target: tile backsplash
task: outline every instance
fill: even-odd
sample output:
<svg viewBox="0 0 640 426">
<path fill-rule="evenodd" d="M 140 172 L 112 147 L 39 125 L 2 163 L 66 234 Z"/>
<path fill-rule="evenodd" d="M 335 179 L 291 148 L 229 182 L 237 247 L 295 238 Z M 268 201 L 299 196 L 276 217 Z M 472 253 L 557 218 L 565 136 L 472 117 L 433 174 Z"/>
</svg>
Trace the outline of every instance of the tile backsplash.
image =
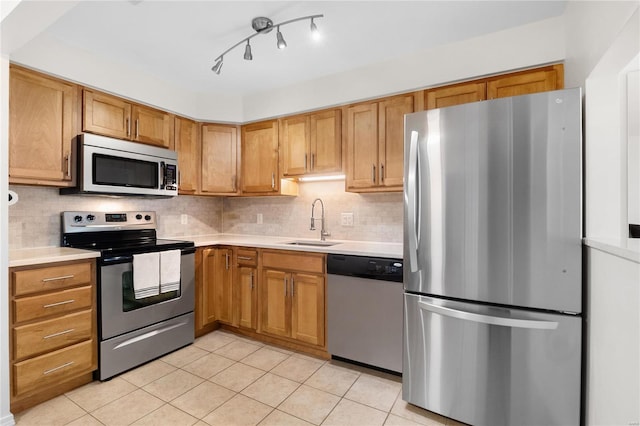
<svg viewBox="0 0 640 426">
<path fill-rule="evenodd" d="M 19 202 L 9 207 L 9 245 L 10 249 L 50 246 L 58 246 L 60 242 L 60 211 L 105 211 L 150 210 L 158 213 L 158 235 L 162 237 L 177 237 L 225 233 L 319 239 L 321 224 L 317 219 L 315 232 L 309 230 L 312 203 L 315 198 L 321 198 L 325 207 L 326 228 L 332 235 L 327 239 L 397 242 L 402 242 L 402 193 L 355 194 L 344 192 L 344 181 L 328 182 L 311 182 L 300 184 L 300 192 L 298 197 L 202 197 L 181 195 L 171 199 L 121 198 L 70 195 L 60 195 L 57 188 L 11 185 L 10 189 L 18 193 Z M 341 226 L 341 213 L 353 213 L 353 226 Z M 315 209 L 315 219 L 321 218 L 321 206 L 318 202 Z M 181 215 L 186 215 L 187 223 L 182 225 Z M 258 223 L 258 214 L 262 214 L 262 223 Z"/>
</svg>

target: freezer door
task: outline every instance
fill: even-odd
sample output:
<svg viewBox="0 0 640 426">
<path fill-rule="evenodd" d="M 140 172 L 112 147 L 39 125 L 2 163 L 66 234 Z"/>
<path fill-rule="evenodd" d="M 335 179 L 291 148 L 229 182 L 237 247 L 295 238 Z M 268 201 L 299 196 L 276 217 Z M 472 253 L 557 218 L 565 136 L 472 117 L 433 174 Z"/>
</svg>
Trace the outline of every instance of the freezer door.
<svg viewBox="0 0 640 426">
<path fill-rule="evenodd" d="M 405 288 L 413 292 L 500 304 L 581 313 L 581 98 L 579 88 L 468 104 L 406 115 L 405 121 L 405 192 L 404 196 Z"/>
<path fill-rule="evenodd" d="M 581 318 L 577 316 L 557 315 L 455 302 L 405 293 L 405 325 L 403 379 L 403 400 L 456 420 L 477 426 L 580 425 L 581 359 Z"/>
</svg>

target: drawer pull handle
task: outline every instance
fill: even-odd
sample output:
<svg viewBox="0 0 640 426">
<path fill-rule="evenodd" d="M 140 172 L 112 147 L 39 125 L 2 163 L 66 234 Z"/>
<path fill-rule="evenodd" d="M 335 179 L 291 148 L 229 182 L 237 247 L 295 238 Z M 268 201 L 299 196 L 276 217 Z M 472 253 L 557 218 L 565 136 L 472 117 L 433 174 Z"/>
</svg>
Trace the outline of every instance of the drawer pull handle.
<svg viewBox="0 0 640 426">
<path fill-rule="evenodd" d="M 239 256 L 238 257 L 239 260 L 243 260 L 248 261 L 253 260 L 253 257 Z"/>
<path fill-rule="evenodd" d="M 70 300 L 63 301 L 45 305 L 42 306 L 45 308 L 53 307 L 57 306 L 72 303 L 76 302 L 75 301 L 74 299 L 68 299 Z"/>
<path fill-rule="evenodd" d="M 43 337 L 43 339 L 47 339 L 63 335 L 73 332 L 76 329 L 68 329 L 66 330 L 48 335 Z"/>
<path fill-rule="evenodd" d="M 71 361 L 64 364 L 54 368 L 47 370 L 43 372 L 43 375 L 47 375 L 56 371 L 72 365 L 74 364 L 74 361 Z"/>
<path fill-rule="evenodd" d="M 57 277 L 47 278 L 42 279 L 42 282 L 46 282 L 62 280 L 71 278 L 75 278 L 73 274 L 69 275 L 66 275 Z"/>
</svg>

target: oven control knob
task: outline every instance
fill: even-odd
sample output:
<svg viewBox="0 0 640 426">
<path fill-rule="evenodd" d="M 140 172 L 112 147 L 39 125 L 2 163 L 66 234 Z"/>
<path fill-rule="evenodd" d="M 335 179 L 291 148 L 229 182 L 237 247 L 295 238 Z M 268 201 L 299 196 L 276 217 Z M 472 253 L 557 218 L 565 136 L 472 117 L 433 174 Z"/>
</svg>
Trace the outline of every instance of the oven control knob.
<svg viewBox="0 0 640 426">
<path fill-rule="evenodd" d="M 142 219 L 142 215 L 140 214 L 136 214 L 136 216 L 135 216 L 137 220 L 141 220 Z"/>
<path fill-rule="evenodd" d="M 151 216 L 149 215 L 145 215 L 145 220 L 149 221 L 151 220 Z"/>
<path fill-rule="evenodd" d="M 82 216 L 78 215 L 77 215 L 75 216 L 74 217 L 74 222 L 78 223 L 82 221 Z"/>
<path fill-rule="evenodd" d="M 90 214 L 86 216 L 87 221 L 91 222 L 95 220 L 95 215 Z"/>
</svg>

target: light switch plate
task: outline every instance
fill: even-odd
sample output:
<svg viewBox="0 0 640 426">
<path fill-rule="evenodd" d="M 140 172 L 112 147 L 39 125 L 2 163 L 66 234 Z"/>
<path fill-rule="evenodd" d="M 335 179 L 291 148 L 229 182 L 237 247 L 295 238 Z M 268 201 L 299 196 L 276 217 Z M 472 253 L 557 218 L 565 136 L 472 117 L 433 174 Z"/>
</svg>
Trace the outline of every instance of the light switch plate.
<svg viewBox="0 0 640 426">
<path fill-rule="evenodd" d="M 341 224 L 342 226 L 353 227 L 354 225 L 354 216 L 353 212 L 345 212 L 341 213 Z"/>
</svg>

